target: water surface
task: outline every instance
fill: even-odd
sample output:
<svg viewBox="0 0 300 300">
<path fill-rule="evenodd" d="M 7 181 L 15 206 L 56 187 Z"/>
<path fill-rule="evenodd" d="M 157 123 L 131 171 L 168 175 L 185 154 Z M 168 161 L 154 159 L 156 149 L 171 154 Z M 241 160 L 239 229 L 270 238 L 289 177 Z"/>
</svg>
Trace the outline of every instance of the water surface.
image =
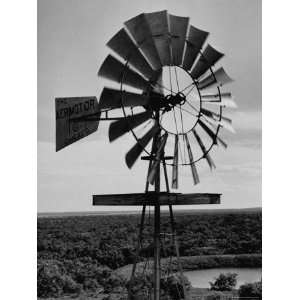
<svg viewBox="0 0 300 300">
<path fill-rule="evenodd" d="M 208 269 L 202 270 L 188 271 L 184 273 L 190 281 L 193 287 L 206 288 L 210 288 L 209 281 L 213 282 L 214 278 L 218 277 L 220 273 L 238 273 L 237 279 L 237 283 L 236 288 L 245 283 L 249 283 L 261 280 L 261 268 L 216 268 L 214 269 Z"/>
</svg>

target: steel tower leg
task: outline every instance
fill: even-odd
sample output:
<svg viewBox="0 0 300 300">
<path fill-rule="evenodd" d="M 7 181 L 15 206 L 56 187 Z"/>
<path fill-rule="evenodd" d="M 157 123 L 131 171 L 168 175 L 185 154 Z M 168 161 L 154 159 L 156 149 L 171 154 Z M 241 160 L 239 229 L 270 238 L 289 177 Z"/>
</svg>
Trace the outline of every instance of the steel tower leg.
<svg viewBox="0 0 300 300">
<path fill-rule="evenodd" d="M 143 205 L 141 220 L 137 247 L 132 270 L 130 279 L 129 283 L 128 296 L 127 300 L 131 300 L 133 299 L 132 294 L 132 285 L 133 283 L 136 270 L 137 261 L 142 245 L 142 238 L 144 226 L 145 216 L 146 209 L 146 205 Z M 149 173 L 153 162 L 150 158 L 149 162 L 147 174 L 147 179 L 149 175 Z M 149 184 L 148 180 L 146 180 L 145 194 L 147 194 L 149 189 Z M 153 155 L 155 146 L 154 142 L 152 145 L 151 155 Z"/>
<path fill-rule="evenodd" d="M 159 300 L 160 298 L 160 205 L 158 202 L 155 206 L 154 217 L 155 217 L 154 224 L 154 300 Z M 155 183 L 155 190 L 158 194 L 159 192 L 160 186 L 159 181 Z"/>
<path fill-rule="evenodd" d="M 189 296 L 186 289 L 184 279 L 182 266 L 180 258 L 178 242 L 177 241 L 176 231 L 175 222 L 172 205 L 169 205 L 169 209 L 171 225 L 172 236 L 173 244 L 175 248 L 177 258 L 177 262 L 179 270 L 181 281 L 181 282 L 183 289 L 183 299 L 188 300 L 189 300 Z M 165 181 L 167 192 L 169 193 L 170 191 L 167 173 L 166 164 L 164 158 L 163 161 L 163 166 Z"/>
<path fill-rule="evenodd" d="M 159 163 L 158 168 L 156 174 L 155 182 L 156 204 L 154 208 L 154 300 L 159 300 L 160 298 L 160 243 L 160 205 L 159 201 L 160 185 L 160 165 Z M 160 138 L 160 133 L 158 133 L 155 137 L 154 142 L 153 140 L 154 146 L 155 147 L 157 147 L 157 143 L 159 138 Z M 159 112 L 157 112 L 156 115 L 156 119 L 159 120 Z M 155 151 L 157 150 L 156 148 Z"/>
<path fill-rule="evenodd" d="M 146 206 L 144 204 L 143 206 L 141 219 L 140 226 L 138 239 L 138 243 L 135 256 L 134 259 L 133 266 L 129 283 L 128 294 L 128 298 L 126 299 L 131 300 L 132 298 L 132 290 L 136 268 L 137 264 L 137 260 L 141 249 L 142 243 L 142 237 L 144 225 L 145 215 L 146 210 Z"/>
</svg>

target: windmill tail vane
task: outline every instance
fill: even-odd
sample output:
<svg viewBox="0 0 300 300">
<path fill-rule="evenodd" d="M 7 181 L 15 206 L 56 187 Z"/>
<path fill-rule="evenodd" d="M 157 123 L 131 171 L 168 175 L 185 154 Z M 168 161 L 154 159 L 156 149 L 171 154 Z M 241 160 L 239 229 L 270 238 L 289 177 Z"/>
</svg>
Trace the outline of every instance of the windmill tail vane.
<svg viewBox="0 0 300 300">
<path fill-rule="evenodd" d="M 225 108 L 237 108 L 231 93 L 223 87 L 233 81 L 222 67 L 215 67 L 225 55 L 208 43 L 209 32 L 197 28 L 191 25 L 188 17 L 174 16 L 165 10 L 151 13 L 143 13 L 125 22 L 123 26 L 106 44 L 114 54 L 107 55 L 97 74 L 107 84 L 103 89 L 99 99 L 94 96 L 62 98 L 55 98 L 56 120 L 56 152 L 97 131 L 100 121 L 111 121 L 108 132 L 109 141 L 111 142 L 131 134 L 135 141 L 124 157 L 127 167 L 131 169 L 143 153 L 141 159 L 148 162 L 148 169 L 146 175 L 146 188 L 145 193 L 93 195 L 93 205 L 125 205 L 142 206 L 142 212 L 139 239 L 142 239 L 146 206 L 154 207 L 154 248 L 153 289 L 149 292 L 155 300 L 161 299 L 161 280 L 160 249 L 161 245 L 160 214 L 160 207 L 166 204 L 169 208 L 175 251 L 179 263 L 178 270 L 183 288 L 183 299 L 190 299 L 185 286 L 176 235 L 172 205 L 208 204 L 220 204 L 220 194 L 201 193 L 185 194 L 169 192 L 171 188 L 176 189 L 180 188 L 179 175 L 180 168 L 190 167 L 194 184 L 198 184 L 200 180 L 197 167 L 198 162 L 205 161 L 208 169 L 217 168 L 209 152 L 217 145 L 227 149 L 227 143 L 221 139 L 220 134 L 223 129 L 234 132 L 231 120 L 223 115 Z M 128 299 L 134 299 L 131 288 L 136 274 L 136 263 L 134 263 L 129 286 Z M 162 191 L 161 178 L 165 178 L 165 191 Z M 168 167 L 172 174 L 169 187 Z M 141 254 L 140 243 L 137 248 L 137 256 Z M 149 190 L 153 185 L 153 191 Z"/>
</svg>

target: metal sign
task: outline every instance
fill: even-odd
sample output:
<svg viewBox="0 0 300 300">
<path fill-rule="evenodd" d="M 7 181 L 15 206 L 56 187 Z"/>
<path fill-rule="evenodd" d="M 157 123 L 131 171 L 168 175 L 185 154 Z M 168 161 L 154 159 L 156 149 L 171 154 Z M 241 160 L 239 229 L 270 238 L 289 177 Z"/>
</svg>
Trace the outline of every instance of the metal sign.
<svg viewBox="0 0 300 300">
<path fill-rule="evenodd" d="M 56 152 L 71 144 L 89 135 L 94 132 L 98 129 L 99 121 L 99 108 L 97 98 L 93 96 L 89 97 L 83 97 L 61 98 L 55 98 L 56 120 Z"/>
</svg>

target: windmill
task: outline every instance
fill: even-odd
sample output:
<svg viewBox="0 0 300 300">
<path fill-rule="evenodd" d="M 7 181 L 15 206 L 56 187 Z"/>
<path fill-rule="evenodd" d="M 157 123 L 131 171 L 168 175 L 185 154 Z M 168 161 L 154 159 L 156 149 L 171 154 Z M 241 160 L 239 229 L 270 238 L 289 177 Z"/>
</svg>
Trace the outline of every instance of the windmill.
<svg viewBox="0 0 300 300">
<path fill-rule="evenodd" d="M 227 144 L 219 136 L 222 128 L 234 132 L 231 120 L 223 116 L 223 110 L 227 107 L 232 108 L 236 107 L 230 92 L 222 90 L 224 85 L 232 81 L 222 67 L 215 68 L 215 64 L 225 55 L 206 42 L 209 33 L 189 24 L 189 18 L 172 15 L 165 11 L 143 13 L 125 22 L 124 27 L 109 40 L 107 45 L 114 53 L 107 56 L 100 68 L 98 74 L 103 80 L 109 80 L 109 86 L 104 87 L 98 103 L 97 97 L 56 98 L 56 151 L 60 150 L 97 130 L 100 120 L 113 121 L 110 125 L 108 135 L 109 141 L 113 142 L 127 134 L 132 134 L 136 143 L 129 149 L 125 157 L 126 166 L 131 169 L 141 155 L 142 160 L 148 161 L 148 169 L 146 175 L 145 193 L 93 195 L 93 205 L 127 205 L 142 206 L 140 229 L 136 257 L 139 255 L 145 219 L 146 206 L 154 207 L 154 224 L 153 299 L 160 300 L 160 289 L 161 271 L 160 267 L 161 235 L 160 220 L 161 206 L 165 205 L 169 208 L 172 237 L 178 261 L 178 265 L 183 288 L 183 299 L 189 299 L 183 280 L 179 251 L 174 222 L 173 205 L 206 204 L 220 204 L 220 194 L 210 193 L 201 193 L 183 194 L 170 191 L 179 187 L 179 168 L 190 167 L 194 185 L 200 182 L 196 163 L 205 160 L 211 170 L 216 167 L 211 157 L 210 153 L 214 146 L 221 146 L 227 149 Z M 130 283 L 132 283 L 135 276 L 137 259 L 133 265 Z M 169 184 L 168 169 L 171 168 L 171 184 Z M 165 190 L 163 191 L 161 184 L 162 176 L 165 182 Z M 129 285 L 128 299 L 132 299 L 131 290 Z"/>
</svg>

